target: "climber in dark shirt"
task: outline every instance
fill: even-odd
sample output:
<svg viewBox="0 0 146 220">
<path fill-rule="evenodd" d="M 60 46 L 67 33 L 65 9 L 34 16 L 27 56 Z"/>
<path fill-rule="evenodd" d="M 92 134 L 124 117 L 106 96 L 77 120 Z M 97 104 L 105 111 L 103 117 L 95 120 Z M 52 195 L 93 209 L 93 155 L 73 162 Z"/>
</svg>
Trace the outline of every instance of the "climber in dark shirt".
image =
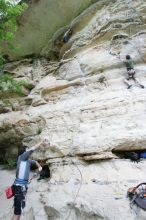
<svg viewBox="0 0 146 220">
<path fill-rule="evenodd" d="M 63 42 L 66 43 L 68 42 L 72 34 L 72 30 L 70 29 L 67 31 L 66 31 L 63 37 Z"/>
<path fill-rule="evenodd" d="M 129 89 L 132 87 L 132 84 L 129 83 L 129 80 L 132 80 L 130 79 L 134 80 L 135 83 L 142 88 L 144 88 L 144 86 L 140 84 L 138 80 L 136 79 L 135 75 L 136 73 L 134 69 L 134 63 L 131 57 L 129 56 L 131 55 L 126 55 L 126 59 L 123 60 L 123 62 L 126 68 L 127 68 L 127 72 L 128 76 L 126 79 L 124 79 L 125 84 L 129 87 L 126 88 Z M 121 59 L 120 54 L 118 57 Z"/>
<path fill-rule="evenodd" d="M 47 164 L 46 164 L 42 166 L 42 171 L 40 173 L 40 177 L 37 179 L 38 181 L 43 179 L 50 178 L 50 170 Z"/>
</svg>

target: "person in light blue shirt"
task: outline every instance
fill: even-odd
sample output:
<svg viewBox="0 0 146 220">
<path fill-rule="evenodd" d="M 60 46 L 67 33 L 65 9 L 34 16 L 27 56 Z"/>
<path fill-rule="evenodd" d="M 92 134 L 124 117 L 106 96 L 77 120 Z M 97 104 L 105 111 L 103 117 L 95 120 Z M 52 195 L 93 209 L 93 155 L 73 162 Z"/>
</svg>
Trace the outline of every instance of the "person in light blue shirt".
<svg viewBox="0 0 146 220">
<path fill-rule="evenodd" d="M 41 142 L 35 146 L 30 148 L 31 149 L 26 148 L 22 149 L 19 154 L 18 157 L 17 165 L 16 176 L 15 180 L 12 186 L 12 188 L 14 196 L 14 214 L 12 218 L 12 220 L 19 220 L 23 209 L 24 209 L 25 205 L 25 197 L 27 192 L 29 180 L 30 167 L 35 164 L 40 172 L 42 169 L 41 165 L 36 161 L 34 160 L 30 160 L 29 158 L 35 149 L 39 147 L 42 143 L 46 143 L 47 140 L 46 139 L 42 142 Z"/>
</svg>

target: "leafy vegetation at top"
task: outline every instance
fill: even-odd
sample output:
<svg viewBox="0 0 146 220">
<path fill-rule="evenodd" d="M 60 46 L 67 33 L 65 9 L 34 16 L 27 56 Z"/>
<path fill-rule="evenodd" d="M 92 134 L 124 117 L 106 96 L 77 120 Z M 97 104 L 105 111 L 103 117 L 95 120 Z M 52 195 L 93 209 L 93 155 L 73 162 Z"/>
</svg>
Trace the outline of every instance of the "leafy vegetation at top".
<svg viewBox="0 0 146 220">
<path fill-rule="evenodd" d="M 5 169 L 6 169 L 10 170 L 16 168 L 17 164 L 17 163 L 16 159 L 13 159 L 9 158 L 5 160 L 2 164 L 4 168 Z"/>
<path fill-rule="evenodd" d="M 7 74 L 5 74 L 1 76 L 0 79 L 0 92 L 10 93 L 19 94 L 17 95 L 22 96 L 24 95 L 23 91 L 23 87 L 27 88 L 28 86 L 28 82 L 26 80 L 22 80 L 18 82 L 17 80 L 16 80 L 11 76 Z"/>
<path fill-rule="evenodd" d="M 24 3 L 20 4 L 16 4 L 18 3 L 14 0 L 0 0 L 0 44 L 1 45 L 4 44 L 9 45 L 7 46 L 12 47 L 11 40 L 14 38 L 14 34 L 17 28 L 17 17 L 27 8 L 27 4 Z M 2 47 L 0 46 L 0 51 L 1 63 L 1 65 L 3 61 L 2 56 Z"/>
<path fill-rule="evenodd" d="M 4 56 L 1 55 L 5 53 L 4 52 L 2 48 L 2 45 L 4 45 L 10 48 L 15 50 L 17 48 L 13 48 L 11 41 L 13 40 L 15 31 L 16 31 L 17 27 L 17 17 L 20 16 L 23 11 L 27 8 L 27 4 L 23 3 L 19 4 L 14 0 L 0 0 L 0 67 L 2 71 L 3 67 L 3 64 L 5 60 Z M 28 83 L 22 82 L 21 83 L 17 81 L 12 77 L 8 75 L 3 75 L 1 71 L 0 81 L 0 92 L 11 92 L 16 93 L 19 95 L 23 95 L 22 88 L 23 84 L 27 84 Z M 6 54 L 5 58 L 7 56 Z"/>
</svg>

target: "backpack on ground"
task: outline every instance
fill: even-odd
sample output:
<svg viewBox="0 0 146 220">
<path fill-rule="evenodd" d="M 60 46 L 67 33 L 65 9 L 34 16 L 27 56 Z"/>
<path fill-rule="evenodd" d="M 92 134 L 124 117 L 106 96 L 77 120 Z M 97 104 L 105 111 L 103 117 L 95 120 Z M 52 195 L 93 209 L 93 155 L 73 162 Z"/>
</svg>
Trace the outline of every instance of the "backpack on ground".
<svg viewBox="0 0 146 220">
<path fill-rule="evenodd" d="M 130 204 L 132 205 L 134 203 L 139 207 L 146 211 L 146 183 L 141 183 L 135 187 L 129 188 L 127 194 L 128 197 L 130 198 L 131 202 Z"/>
</svg>

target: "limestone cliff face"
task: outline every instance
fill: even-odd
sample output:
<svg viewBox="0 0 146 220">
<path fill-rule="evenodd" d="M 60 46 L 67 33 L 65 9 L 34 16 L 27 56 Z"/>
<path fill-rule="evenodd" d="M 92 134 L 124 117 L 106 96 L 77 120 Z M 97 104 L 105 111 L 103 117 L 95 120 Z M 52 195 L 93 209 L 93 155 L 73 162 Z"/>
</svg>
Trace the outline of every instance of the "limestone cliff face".
<svg viewBox="0 0 146 220">
<path fill-rule="evenodd" d="M 42 147 L 32 155 L 35 159 L 46 160 L 51 168 L 52 178 L 47 182 L 38 183 L 34 182 L 30 191 L 28 205 L 24 219 L 34 219 L 68 220 L 89 220 L 103 220 L 145 219 L 145 214 L 142 210 L 136 209 L 138 217 L 131 211 L 126 194 L 127 188 L 145 180 L 145 161 L 132 165 L 130 161 L 119 159 L 113 152 L 117 151 L 146 149 L 146 101 L 145 90 L 134 84 L 129 91 L 123 81 L 126 76 L 126 69 L 117 54 L 124 58 L 126 54 L 130 54 L 134 61 L 136 73 L 140 82 L 146 87 L 145 69 L 146 53 L 146 23 L 146 3 L 141 0 L 134 1 L 122 0 L 115 1 L 97 1 L 72 21 L 73 34 L 68 43 L 63 45 L 58 43 L 61 38 L 52 38 L 52 47 L 48 44 L 41 48 L 41 54 L 50 59 L 50 53 L 57 53 L 58 61 L 49 61 L 45 58 L 33 60 L 29 59 L 7 64 L 4 69 L 14 74 L 16 78 L 26 78 L 34 82 L 35 86 L 26 98 L 9 97 L 9 101 L 13 104 L 9 107 L 5 106 L 4 97 L 0 112 L 7 112 L 0 115 L 0 136 L 1 150 L 4 156 L 9 152 L 15 155 L 22 140 L 30 146 L 48 135 L 50 147 Z"/>
<path fill-rule="evenodd" d="M 75 1 L 67 0 L 27 0 L 23 2 L 28 3 L 28 8 L 24 14 L 18 20 L 18 30 L 13 44 L 20 48 L 16 51 L 10 51 L 11 57 L 17 59 L 23 56 L 38 55 L 43 47 L 47 44 L 51 45 L 52 39 L 54 34 L 56 33 L 57 37 L 63 32 L 74 18 L 79 15 L 82 11 L 95 2 L 95 0 L 73 0 Z"/>
</svg>

